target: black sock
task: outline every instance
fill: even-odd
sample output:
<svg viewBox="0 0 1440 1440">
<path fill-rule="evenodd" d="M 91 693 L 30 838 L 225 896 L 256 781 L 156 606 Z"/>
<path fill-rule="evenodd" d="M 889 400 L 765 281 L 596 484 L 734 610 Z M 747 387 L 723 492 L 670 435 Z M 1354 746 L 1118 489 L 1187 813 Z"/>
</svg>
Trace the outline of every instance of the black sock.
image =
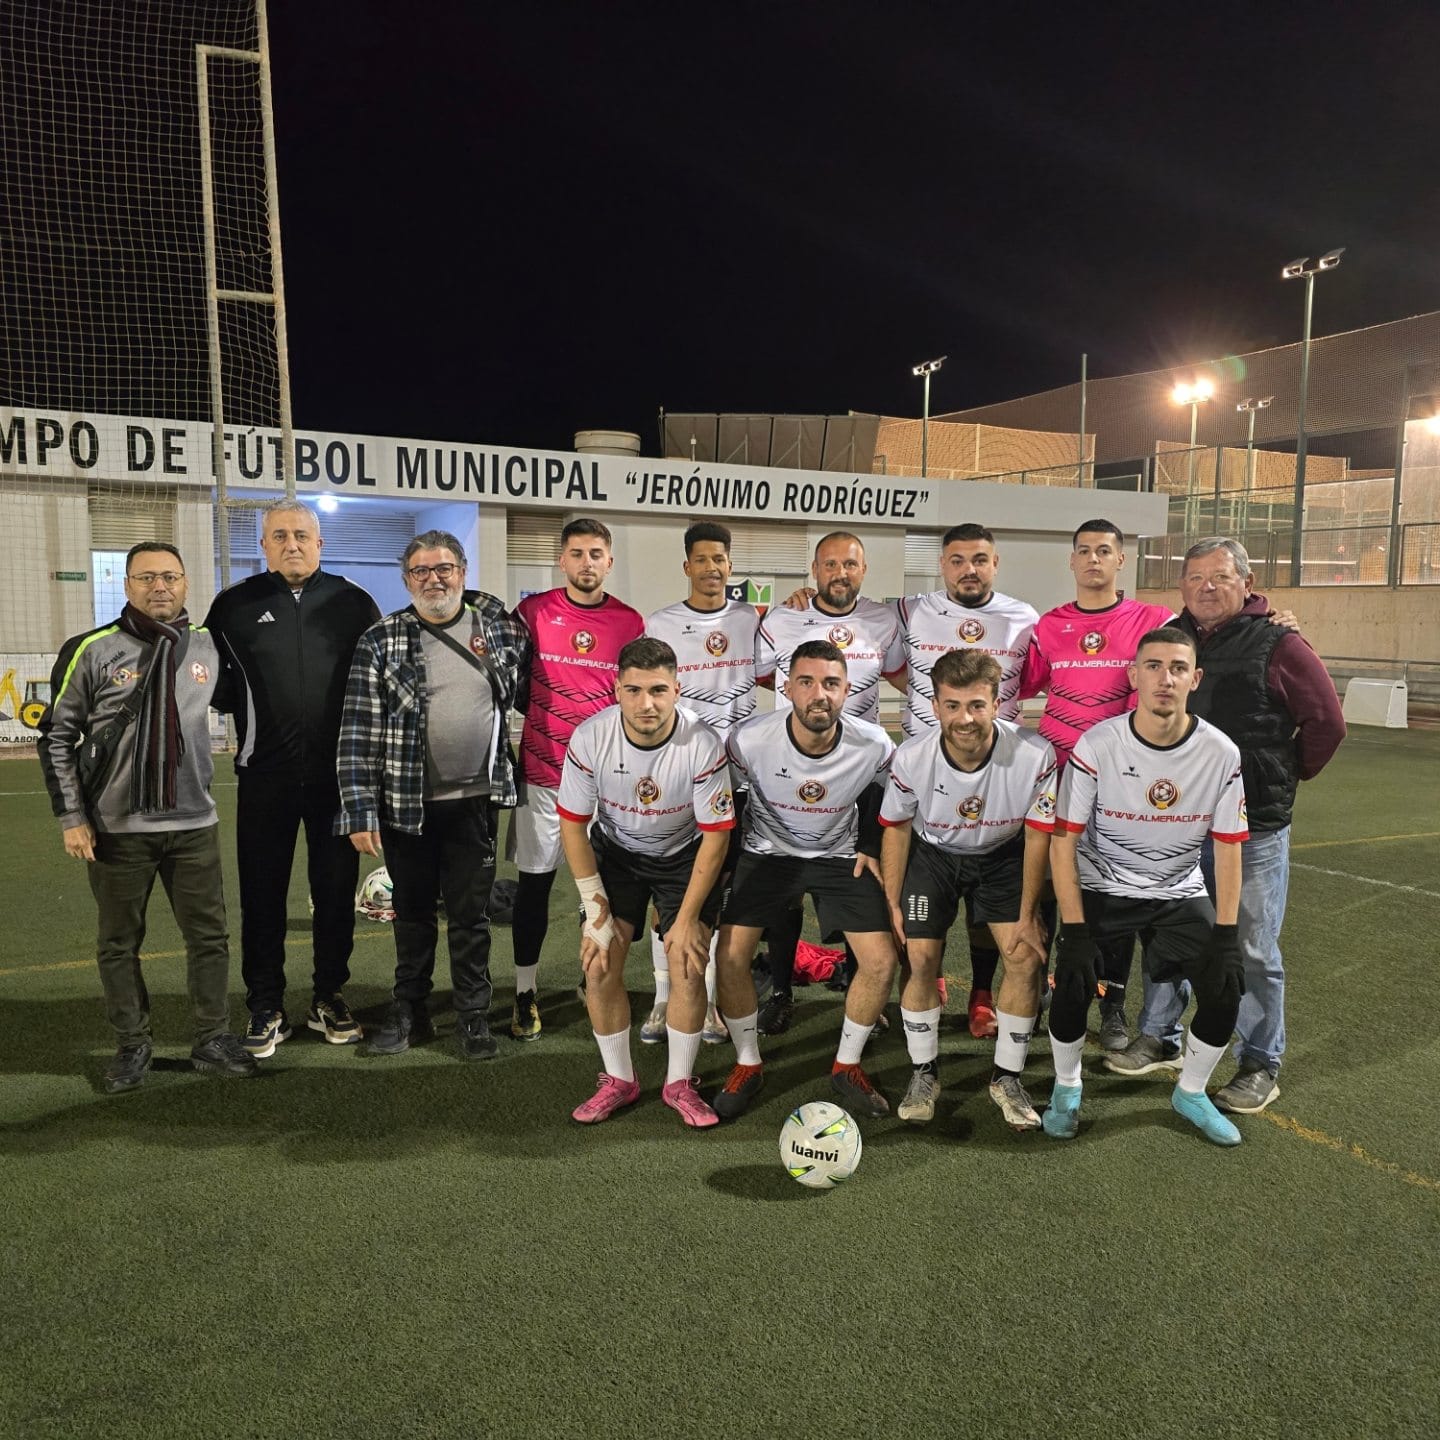
<svg viewBox="0 0 1440 1440">
<path fill-rule="evenodd" d="M 970 952 L 973 990 L 993 991 L 993 982 L 999 959 L 999 951 L 989 946 L 979 946 L 972 940 L 970 946 Z"/>
</svg>

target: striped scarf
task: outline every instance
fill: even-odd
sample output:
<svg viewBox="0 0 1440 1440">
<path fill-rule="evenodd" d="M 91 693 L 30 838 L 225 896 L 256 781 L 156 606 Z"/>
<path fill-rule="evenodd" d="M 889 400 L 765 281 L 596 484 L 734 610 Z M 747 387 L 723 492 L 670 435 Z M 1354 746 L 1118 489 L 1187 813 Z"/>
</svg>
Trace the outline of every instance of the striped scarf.
<svg viewBox="0 0 1440 1440">
<path fill-rule="evenodd" d="M 151 814 L 173 811 L 176 804 L 176 779 L 185 747 L 180 727 L 175 690 L 178 645 L 189 629 L 188 613 L 182 610 L 172 623 L 157 621 L 129 603 L 120 616 L 119 629 L 154 648 L 148 669 L 143 679 L 133 756 L 130 793 L 130 813 Z"/>
</svg>

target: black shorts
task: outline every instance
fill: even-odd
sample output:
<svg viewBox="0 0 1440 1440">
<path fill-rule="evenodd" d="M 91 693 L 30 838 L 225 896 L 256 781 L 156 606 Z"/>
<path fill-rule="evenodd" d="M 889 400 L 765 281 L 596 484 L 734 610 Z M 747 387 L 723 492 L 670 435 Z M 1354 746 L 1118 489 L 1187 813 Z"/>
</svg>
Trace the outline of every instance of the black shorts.
<svg viewBox="0 0 1440 1440">
<path fill-rule="evenodd" d="M 1153 900 L 1113 896 L 1087 890 L 1083 892 L 1085 917 L 1092 938 L 1103 951 L 1109 943 L 1139 935 L 1144 973 L 1151 981 L 1175 981 L 1185 977 L 1193 983 L 1208 967 L 1210 942 L 1215 922 L 1215 910 L 1207 896 Z"/>
<path fill-rule="evenodd" d="M 690 882 L 699 845 L 698 841 L 673 855 L 659 858 L 637 854 L 606 844 L 597 832 L 591 831 L 591 842 L 596 854 L 600 877 L 614 917 L 630 924 L 633 934 L 640 935 L 645 928 L 649 905 L 653 901 L 659 920 L 659 933 L 663 937 L 674 924 Z M 701 907 L 700 920 L 714 930 L 721 907 L 722 887 L 718 879 Z"/>
<path fill-rule="evenodd" d="M 879 882 L 868 871 L 855 878 L 855 858 L 804 858 L 743 852 L 733 878 L 730 896 L 722 918 L 724 924 L 763 929 L 782 923 L 807 892 L 814 903 L 822 934 L 889 932 L 888 908 Z"/>
<path fill-rule="evenodd" d="M 742 852 L 742 841 L 745 811 L 749 801 L 749 789 L 736 789 L 733 794 L 734 816 L 734 825 L 729 833 L 727 853 L 721 872 L 728 877 L 733 875 Z"/>
<path fill-rule="evenodd" d="M 1021 834 L 992 851 L 981 854 L 965 854 L 944 849 L 916 837 L 912 840 L 901 897 L 901 908 L 907 939 L 944 939 L 954 923 L 963 899 L 965 903 L 967 924 L 1013 924 L 1019 920 L 1023 877 L 1024 838 Z"/>
</svg>

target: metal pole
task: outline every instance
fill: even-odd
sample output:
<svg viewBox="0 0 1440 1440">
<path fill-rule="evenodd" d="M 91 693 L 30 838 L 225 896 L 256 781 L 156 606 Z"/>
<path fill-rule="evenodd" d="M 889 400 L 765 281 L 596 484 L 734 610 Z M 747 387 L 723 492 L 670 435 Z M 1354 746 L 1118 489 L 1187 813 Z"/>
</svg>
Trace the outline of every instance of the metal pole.
<svg viewBox="0 0 1440 1440">
<path fill-rule="evenodd" d="M 1087 388 L 1088 354 L 1082 352 L 1081 367 L 1079 433 L 1078 440 L 1077 486 L 1083 489 L 1085 481 L 1084 476 L 1086 424 Z"/>
<path fill-rule="evenodd" d="M 1198 400 L 1192 400 L 1190 404 L 1191 414 L 1190 436 L 1188 458 L 1186 522 L 1187 538 L 1193 538 L 1192 530 L 1198 521 L 1198 511 L 1196 507 L 1196 449 L 1198 429 Z"/>
<path fill-rule="evenodd" d="M 1314 273 L 1306 275 L 1301 363 L 1297 417 L 1297 440 L 1291 554 L 1291 585 L 1299 587 L 1302 579 L 1303 512 L 1307 448 L 1306 419 L 1313 302 Z"/>
<path fill-rule="evenodd" d="M 1222 487 L 1222 470 L 1223 446 L 1217 442 L 1215 460 L 1213 504 L 1213 525 L 1212 534 L 1217 536 L 1223 534 L 1220 518 Z"/>
<path fill-rule="evenodd" d="M 1243 534 L 1248 528 L 1248 509 L 1254 484 L 1254 467 L 1255 461 L 1254 444 L 1256 417 L 1256 408 L 1252 405 L 1248 412 L 1247 453 L 1245 489 L 1241 506 L 1241 536 L 1243 544 Z"/>
<path fill-rule="evenodd" d="M 1398 587 L 1402 582 L 1403 540 L 1400 523 L 1403 471 L 1408 429 L 1411 375 L 1407 367 L 1404 378 L 1404 391 L 1401 410 L 1401 420 L 1398 430 L 1394 476 L 1393 480 L 1391 514 L 1388 542 L 1389 547 L 1387 571 L 1388 583 L 1392 588 Z"/>
<path fill-rule="evenodd" d="M 924 391 L 922 421 L 922 478 L 928 477 L 928 428 L 930 384 L 930 373 L 928 369 L 923 378 L 924 382 Z"/>
</svg>

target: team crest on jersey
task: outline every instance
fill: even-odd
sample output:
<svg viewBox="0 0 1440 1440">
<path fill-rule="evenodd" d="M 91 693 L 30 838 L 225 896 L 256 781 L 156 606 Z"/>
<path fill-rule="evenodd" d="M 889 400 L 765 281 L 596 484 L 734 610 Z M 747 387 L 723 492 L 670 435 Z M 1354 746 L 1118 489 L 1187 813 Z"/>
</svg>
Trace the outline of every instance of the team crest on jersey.
<svg viewBox="0 0 1440 1440">
<path fill-rule="evenodd" d="M 712 631 L 707 636 L 704 643 L 706 651 L 712 655 L 718 657 L 724 655 L 728 649 L 728 639 L 722 631 Z"/>
<path fill-rule="evenodd" d="M 488 652 L 488 646 L 483 636 L 476 634 L 471 636 L 470 647 L 477 657 L 484 657 Z"/>
<path fill-rule="evenodd" d="M 636 783 L 634 792 L 637 799 L 642 805 L 653 805 L 661 798 L 661 789 L 651 776 L 645 776 Z"/>
<path fill-rule="evenodd" d="M 957 812 L 961 818 L 973 822 L 978 821 L 984 813 L 985 806 L 983 797 L 978 795 L 972 795 L 961 801 L 957 807 Z"/>
<path fill-rule="evenodd" d="M 972 617 L 965 620 L 957 627 L 957 634 L 959 638 L 968 644 L 974 644 L 983 639 L 986 633 L 985 627 L 979 620 Z"/>
<path fill-rule="evenodd" d="M 572 646 L 576 652 L 583 655 L 589 653 L 596 645 L 596 638 L 593 633 L 586 630 L 579 630 L 571 636 Z"/>
<path fill-rule="evenodd" d="M 712 797 L 709 808 L 714 816 L 719 819 L 727 819 L 732 816 L 734 809 L 733 798 L 729 792 L 721 792 Z"/>
<path fill-rule="evenodd" d="M 116 669 L 110 677 L 110 682 L 117 687 L 121 687 L 134 681 L 141 679 L 139 671 L 122 666 Z"/>
<path fill-rule="evenodd" d="M 1179 787 L 1171 780 L 1162 778 L 1154 782 L 1147 791 L 1147 799 L 1156 809 L 1167 810 L 1179 801 L 1181 794 Z"/>
<path fill-rule="evenodd" d="M 1053 818 L 1056 810 L 1056 795 L 1047 791 L 1039 795 L 1035 801 L 1035 808 L 1042 818 L 1048 821 Z"/>
<path fill-rule="evenodd" d="M 817 780 L 810 780 L 803 783 L 797 790 L 797 795 L 806 805 L 816 805 L 825 798 L 828 792 L 826 786 Z"/>
<path fill-rule="evenodd" d="M 848 626 L 837 625 L 830 628 L 827 637 L 831 643 L 842 649 L 848 648 L 854 641 L 854 632 Z"/>
<path fill-rule="evenodd" d="M 196 683 L 203 685 L 209 680 L 209 670 L 205 665 L 199 662 L 193 662 L 190 667 L 190 672 Z"/>
<path fill-rule="evenodd" d="M 1108 643 L 1108 638 L 1103 632 L 1091 630 L 1085 633 L 1080 640 L 1080 647 L 1086 655 L 1095 655 L 1102 651 Z"/>
</svg>

